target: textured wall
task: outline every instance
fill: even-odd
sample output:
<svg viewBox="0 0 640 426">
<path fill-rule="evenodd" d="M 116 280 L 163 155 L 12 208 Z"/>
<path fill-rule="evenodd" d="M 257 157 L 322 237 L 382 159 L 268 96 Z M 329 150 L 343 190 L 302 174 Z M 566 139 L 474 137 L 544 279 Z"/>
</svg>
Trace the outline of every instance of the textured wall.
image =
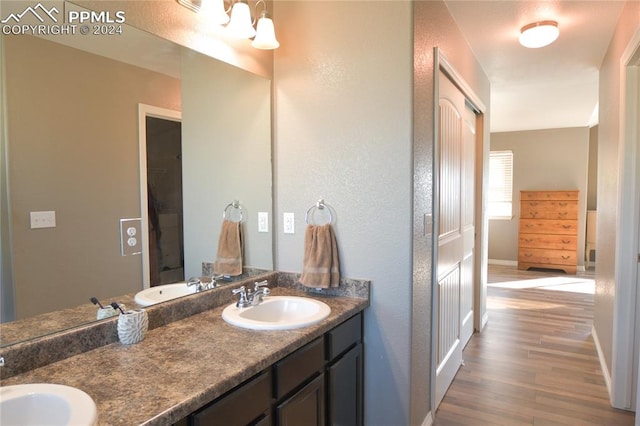
<svg viewBox="0 0 640 426">
<path fill-rule="evenodd" d="M 275 14 L 281 22 L 288 22 L 279 33 L 282 47 L 275 52 L 275 162 L 277 228 L 276 233 L 276 269 L 286 271 L 301 271 L 302 266 L 305 211 L 321 197 L 335 209 L 335 224 L 341 259 L 341 271 L 344 276 L 372 279 L 371 307 L 365 311 L 365 419 L 367 425 L 400 425 L 409 423 L 411 291 L 412 101 L 412 26 L 411 3 L 403 1 L 283 1 L 275 3 Z M 295 212 L 296 234 L 282 234 L 282 212 Z"/>
<path fill-rule="evenodd" d="M 616 290 L 617 286 L 627 284 L 615 282 L 616 251 L 616 238 L 619 231 L 616 227 L 619 201 L 620 139 L 620 59 L 631 38 L 640 25 L 640 2 L 631 1 L 626 4 L 600 70 L 599 85 L 598 167 L 597 261 L 594 325 L 608 369 L 611 371 L 612 364 L 613 334 Z"/>
<path fill-rule="evenodd" d="M 491 150 L 513 150 L 513 218 L 509 220 L 489 220 L 489 259 L 517 261 L 518 251 L 518 233 L 520 210 L 520 190 L 569 190 L 578 189 L 580 193 L 579 208 L 578 255 L 578 265 L 584 265 L 584 244 L 586 221 L 586 202 L 589 153 L 589 129 L 585 127 L 577 128 L 551 129 L 514 132 L 491 133 Z"/>
</svg>

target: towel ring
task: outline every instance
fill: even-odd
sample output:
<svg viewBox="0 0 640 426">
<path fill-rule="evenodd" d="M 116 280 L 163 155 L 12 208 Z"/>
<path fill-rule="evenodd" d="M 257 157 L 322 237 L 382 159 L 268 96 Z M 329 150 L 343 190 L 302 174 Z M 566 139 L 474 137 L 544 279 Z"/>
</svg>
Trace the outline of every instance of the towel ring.
<svg viewBox="0 0 640 426">
<path fill-rule="evenodd" d="M 240 204 L 238 200 L 234 200 L 233 202 L 227 205 L 223 211 L 223 219 L 227 219 L 227 211 L 231 208 L 238 210 L 240 215 L 240 220 L 237 222 L 241 222 L 244 221 L 244 210 L 242 206 Z"/>
<path fill-rule="evenodd" d="M 323 199 L 319 199 L 317 203 L 309 208 L 306 212 L 305 217 L 305 221 L 307 225 L 310 225 L 309 218 L 310 213 L 313 213 L 315 209 L 320 210 L 322 210 L 326 208 L 329 215 L 329 220 L 328 224 L 332 224 L 333 222 L 333 217 L 331 212 L 331 208 L 325 203 Z"/>
</svg>

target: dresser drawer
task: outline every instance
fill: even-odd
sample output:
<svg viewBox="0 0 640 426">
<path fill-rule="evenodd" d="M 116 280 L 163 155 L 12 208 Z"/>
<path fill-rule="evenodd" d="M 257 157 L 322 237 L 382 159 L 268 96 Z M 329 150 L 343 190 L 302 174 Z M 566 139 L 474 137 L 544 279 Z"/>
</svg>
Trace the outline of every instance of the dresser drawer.
<svg viewBox="0 0 640 426">
<path fill-rule="evenodd" d="M 542 248 L 560 250 L 577 250 L 577 236 L 573 235 L 563 235 L 541 234 L 519 234 L 519 247 L 530 248 Z"/>
<path fill-rule="evenodd" d="M 564 220 L 569 219 L 577 219 L 578 211 L 578 201 L 541 201 L 533 200 L 531 201 L 522 201 L 520 216 L 521 218 L 542 219 L 560 219 Z"/>
<path fill-rule="evenodd" d="M 575 265 L 577 261 L 577 252 L 574 250 L 555 250 L 528 248 L 519 248 L 518 261 L 522 263 L 548 264 L 555 265 Z"/>
<path fill-rule="evenodd" d="M 547 234 L 577 235 L 578 220 L 563 220 L 541 219 L 528 219 L 520 218 L 519 231 L 522 234 L 528 233 Z"/>
<path fill-rule="evenodd" d="M 521 191 L 521 200 L 578 200 L 579 195 L 579 191 L 576 190 L 572 191 Z"/>
</svg>

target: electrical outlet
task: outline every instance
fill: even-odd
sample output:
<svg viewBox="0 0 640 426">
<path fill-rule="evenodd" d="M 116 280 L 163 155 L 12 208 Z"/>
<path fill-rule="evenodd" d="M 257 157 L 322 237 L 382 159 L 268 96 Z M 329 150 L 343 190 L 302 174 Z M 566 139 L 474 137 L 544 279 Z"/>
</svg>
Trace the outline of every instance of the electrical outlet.
<svg viewBox="0 0 640 426">
<path fill-rule="evenodd" d="M 141 218 L 134 218 L 132 219 L 120 219 L 120 226 L 121 248 L 121 255 L 124 256 L 141 254 L 142 248 Z"/>
<path fill-rule="evenodd" d="M 56 222 L 55 211 L 34 211 L 30 213 L 30 229 L 47 228 L 52 228 L 56 227 Z"/>
<path fill-rule="evenodd" d="M 284 233 L 287 234 L 293 234 L 295 233 L 294 222 L 294 213 L 283 213 L 284 227 Z"/>
<path fill-rule="evenodd" d="M 269 232 L 268 219 L 269 215 L 268 212 L 258 212 L 258 232 L 265 233 Z"/>
</svg>

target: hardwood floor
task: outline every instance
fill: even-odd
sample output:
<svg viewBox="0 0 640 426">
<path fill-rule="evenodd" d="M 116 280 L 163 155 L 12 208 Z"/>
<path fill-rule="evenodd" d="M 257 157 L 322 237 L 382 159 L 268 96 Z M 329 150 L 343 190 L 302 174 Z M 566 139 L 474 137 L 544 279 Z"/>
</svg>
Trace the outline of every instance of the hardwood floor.
<svg viewBox="0 0 640 426">
<path fill-rule="evenodd" d="M 611 408 L 591 332 L 593 312 L 593 272 L 582 273 L 577 276 L 563 275 L 564 280 L 546 272 L 517 271 L 514 267 L 497 267 L 490 264 L 489 274 L 488 301 L 489 322 L 482 334 L 475 334 L 463 352 L 464 365 L 459 371 L 436 413 L 434 424 L 439 426 L 460 425 L 466 426 L 481 425 L 610 425 L 621 426 L 634 424 L 634 413 Z"/>
</svg>

